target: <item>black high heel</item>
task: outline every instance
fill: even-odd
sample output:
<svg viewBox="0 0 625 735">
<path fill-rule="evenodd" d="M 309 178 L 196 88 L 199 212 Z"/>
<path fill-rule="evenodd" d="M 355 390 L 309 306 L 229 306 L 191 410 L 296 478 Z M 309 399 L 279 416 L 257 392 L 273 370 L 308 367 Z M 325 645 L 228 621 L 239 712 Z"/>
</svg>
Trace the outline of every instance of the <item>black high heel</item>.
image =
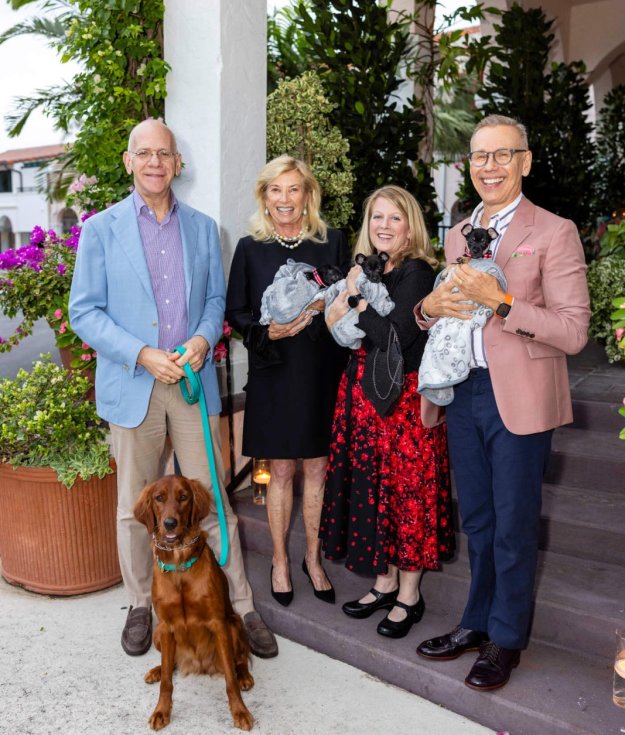
<svg viewBox="0 0 625 735">
<path fill-rule="evenodd" d="M 425 605 L 422 595 L 415 605 L 408 605 L 396 600 L 394 606 L 402 608 L 407 612 L 407 617 L 398 622 L 390 620 L 388 615 L 381 621 L 377 627 L 378 634 L 392 638 L 403 638 L 408 634 L 412 626 L 420 621 L 425 611 Z"/>
<path fill-rule="evenodd" d="M 374 588 L 371 588 L 370 592 L 376 599 L 369 603 L 362 603 L 357 600 L 347 602 L 343 604 L 342 609 L 345 614 L 351 617 L 359 619 L 367 618 L 374 612 L 380 609 L 385 609 L 390 610 L 394 606 L 399 589 L 386 593 L 380 592 Z"/>
<path fill-rule="evenodd" d="M 273 583 L 273 564 L 271 567 L 270 575 L 271 593 L 274 599 L 281 605 L 286 607 L 292 602 L 293 598 L 293 587 L 291 579 L 289 573 L 289 581 L 291 584 L 291 590 L 284 592 L 278 592 L 274 590 Z"/>
<path fill-rule="evenodd" d="M 317 590 L 314 586 L 312 579 L 309 574 L 305 558 L 304 558 L 302 562 L 302 570 L 309 580 L 313 588 L 314 594 L 317 598 L 327 603 L 331 604 L 335 604 L 335 591 L 330 581 L 330 585 L 331 585 L 330 589 L 324 590 Z"/>
</svg>

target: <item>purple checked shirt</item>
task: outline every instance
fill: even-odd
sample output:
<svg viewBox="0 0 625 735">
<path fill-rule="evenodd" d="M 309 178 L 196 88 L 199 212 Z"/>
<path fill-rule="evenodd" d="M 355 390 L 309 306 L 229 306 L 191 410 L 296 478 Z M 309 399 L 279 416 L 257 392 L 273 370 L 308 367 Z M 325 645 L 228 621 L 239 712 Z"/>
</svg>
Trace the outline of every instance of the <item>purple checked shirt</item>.
<svg viewBox="0 0 625 735">
<path fill-rule="evenodd" d="M 165 218 L 159 224 L 153 212 L 135 189 L 133 197 L 138 224 L 157 308 L 159 327 L 158 349 L 170 351 L 187 341 L 188 326 L 182 240 L 177 211 L 178 205 L 172 191 L 171 196 L 171 206 Z"/>
</svg>

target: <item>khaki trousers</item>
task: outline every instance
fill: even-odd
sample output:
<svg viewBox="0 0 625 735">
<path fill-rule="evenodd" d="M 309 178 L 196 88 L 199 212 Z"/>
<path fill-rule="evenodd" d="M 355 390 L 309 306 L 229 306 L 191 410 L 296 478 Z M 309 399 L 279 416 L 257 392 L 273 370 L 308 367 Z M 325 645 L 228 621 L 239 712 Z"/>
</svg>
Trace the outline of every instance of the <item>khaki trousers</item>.
<svg viewBox="0 0 625 735">
<path fill-rule="evenodd" d="M 178 385 L 168 385 L 155 381 L 146 418 L 139 426 L 131 429 L 110 424 L 113 452 L 117 465 L 118 481 L 117 536 L 119 558 L 123 580 L 129 595 L 129 603 L 136 607 L 150 607 L 153 558 L 146 527 L 134 519 L 133 507 L 143 487 L 162 476 L 167 456 L 168 439 L 172 445 L 183 475 L 200 481 L 211 494 L 211 512 L 201 525 L 208 535 L 208 542 L 217 558 L 220 556 L 221 540 L 203 434 L 199 404 L 189 405 L 184 399 Z M 226 517 L 230 550 L 228 560 L 223 569 L 228 580 L 230 597 L 235 611 L 243 616 L 254 609 L 252 591 L 245 574 L 237 521 L 224 488 L 224 469 L 218 416 L 210 416 L 210 426 L 220 491 Z"/>
</svg>

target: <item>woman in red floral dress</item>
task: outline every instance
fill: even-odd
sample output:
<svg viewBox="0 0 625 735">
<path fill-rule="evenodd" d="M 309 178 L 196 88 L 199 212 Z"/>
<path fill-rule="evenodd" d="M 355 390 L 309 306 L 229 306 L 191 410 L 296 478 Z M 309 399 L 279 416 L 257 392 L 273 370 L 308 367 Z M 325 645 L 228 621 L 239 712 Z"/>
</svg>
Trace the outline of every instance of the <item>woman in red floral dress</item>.
<svg viewBox="0 0 625 735">
<path fill-rule="evenodd" d="M 347 278 L 347 287 L 327 311 L 326 320 L 330 326 L 352 307 L 359 311 L 358 327 L 366 333 L 360 349 L 353 351 L 340 383 L 334 420 L 320 532 L 325 557 L 333 560 L 345 559 L 346 567 L 356 573 L 377 575 L 373 588 L 360 599 L 343 604 L 343 612 L 352 617 L 364 619 L 380 608 L 390 611 L 377 627 L 379 634 L 395 638 L 404 637 L 424 613 L 424 602 L 419 589 L 422 571 L 439 568 L 439 560 L 449 558 L 454 552 L 454 533 L 451 521 L 451 501 L 446 432 L 444 425 L 426 429 L 421 420 L 421 400 L 417 390 L 417 374 L 427 335 L 414 323 L 413 306 L 432 290 L 435 278 L 433 252 L 419 205 L 407 191 L 395 186 L 385 186 L 373 193 L 366 202 L 363 224 L 355 250 L 366 255 L 385 252 L 389 255 L 382 280 L 396 306 L 386 318 L 379 315 L 358 292 L 355 284 L 361 268 L 354 265 Z M 376 347 L 387 349 L 391 324 L 399 337 L 404 361 L 403 391 L 389 416 L 382 418 L 363 390 L 362 380 L 366 354 Z"/>
</svg>

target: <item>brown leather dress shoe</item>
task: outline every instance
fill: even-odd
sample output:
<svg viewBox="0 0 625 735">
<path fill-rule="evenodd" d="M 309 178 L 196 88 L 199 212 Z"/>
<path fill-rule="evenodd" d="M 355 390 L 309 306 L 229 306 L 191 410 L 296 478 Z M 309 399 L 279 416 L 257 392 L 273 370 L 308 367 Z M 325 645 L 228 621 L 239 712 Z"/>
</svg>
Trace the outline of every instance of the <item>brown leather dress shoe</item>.
<svg viewBox="0 0 625 735">
<path fill-rule="evenodd" d="M 416 649 L 418 654 L 426 658 L 438 660 L 453 660 L 457 658 L 465 652 L 479 650 L 482 645 L 488 641 L 488 637 L 485 633 L 456 626 L 451 632 L 442 636 L 427 640 L 422 642 Z"/>
<path fill-rule="evenodd" d="M 512 669 L 519 665 L 520 657 L 520 650 L 503 648 L 492 642 L 488 642 L 480 649 L 480 653 L 469 674 L 464 681 L 467 686 L 482 691 L 494 690 L 502 687 L 508 682 Z"/>
<path fill-rule="evenodd" d="M 270 658 L 278 655 L 278 649 L 277 642 L 273 633 L 265 624 L 258 612 L 252 611 L 243 616 L 243 623 L 248 636 L 251 651 L 255 655 L 261 658 Z"/>
<path fill-rule="evenodd" d="M 130 606 L 125 625 L 122 632 L 121 643 L 123 650 L 129 655 L 134 656 L 143 655 L 150 649 L 152 642 L 152 619 L 151 608 Z"/>
</svg>

